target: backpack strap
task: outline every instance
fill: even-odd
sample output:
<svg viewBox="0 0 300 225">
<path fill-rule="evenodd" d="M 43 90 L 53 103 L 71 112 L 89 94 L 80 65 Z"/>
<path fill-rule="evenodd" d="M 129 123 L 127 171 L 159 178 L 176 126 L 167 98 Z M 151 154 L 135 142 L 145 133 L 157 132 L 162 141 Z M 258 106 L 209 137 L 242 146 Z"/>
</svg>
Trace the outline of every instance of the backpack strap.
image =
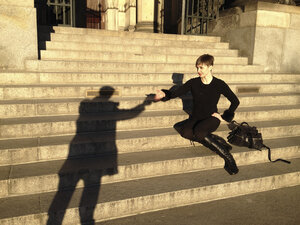
<svg viewBox="0 0 300 225">
<path fill-rule="evenodd" d="M 291 164 L 291 162 L 287 160 L 282 159 L 280 158 L 275 160 L 271 160 L 271 151 L 269 147 L 265 145 L 263 146 L 268 149 L 268 157 L 269 161 L 275 163 L 273 162 L 281 161 L 286 163 Z"/>
<path fill-rule="evenodd" d="M 248 126 L 250 125 L 246 122 L 243 122 L 239 125 L 244 125 L 244 124 Z"/>
</svg>

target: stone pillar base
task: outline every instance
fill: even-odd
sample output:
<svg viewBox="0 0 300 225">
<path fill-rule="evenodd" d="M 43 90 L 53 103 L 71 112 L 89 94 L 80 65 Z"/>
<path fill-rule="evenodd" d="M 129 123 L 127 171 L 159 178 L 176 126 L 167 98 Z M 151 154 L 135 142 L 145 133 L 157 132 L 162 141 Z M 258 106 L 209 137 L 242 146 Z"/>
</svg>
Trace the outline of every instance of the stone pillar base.
<svg viewBox="0 0 300 225">
<path fill-rule="evenodd" d="M 134 32 L 136 28 L 136 26 L 131 25 L 129 26 L 125 29 L 125 31 Z"/>
<path fill-rule="evenodd" d="M 139 22 L 136 26 L 136 27 L 135 31 L 138 32 L 143 32 L 154 33 L 158 33 L 158 24 L 154 22 Z"/>
</svg>

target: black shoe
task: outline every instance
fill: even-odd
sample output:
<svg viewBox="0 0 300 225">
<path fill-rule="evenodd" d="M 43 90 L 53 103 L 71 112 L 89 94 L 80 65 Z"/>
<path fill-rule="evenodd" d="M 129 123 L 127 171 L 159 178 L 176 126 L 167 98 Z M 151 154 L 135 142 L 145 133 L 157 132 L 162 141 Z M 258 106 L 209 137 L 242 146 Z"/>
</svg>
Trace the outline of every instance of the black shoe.
<svg viewBox="0 0 300 225">
<path fill-rule="evenodd" d="M 210 135 L 209 135 L 205 137 L 203 141 L 201 141 L 202 144 L 218 154 L 218 155 L 224 159 L 225 163 L 224 169 L 231 175 L 237 174 L 239 170 L 233 157 L 229 151 L 221 144 Z"/>
<path fill-rule="evenodd" d="M 231 165 L 231 167 L 225 160 L 225 164 L 224 169 L 231 175 L 237 174 L 239 171 L 239 170 L 236 165 L 234 166 Z"/>
</svg>

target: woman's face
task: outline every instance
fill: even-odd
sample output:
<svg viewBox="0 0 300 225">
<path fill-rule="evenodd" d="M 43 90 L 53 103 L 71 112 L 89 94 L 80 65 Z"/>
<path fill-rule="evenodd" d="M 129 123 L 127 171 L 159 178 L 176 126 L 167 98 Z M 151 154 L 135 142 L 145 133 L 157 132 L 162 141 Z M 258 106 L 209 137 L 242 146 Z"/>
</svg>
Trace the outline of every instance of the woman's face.
<svg viewBox="0 0 300 225">
<path fill-rule="evenodd" d="M 211 73 L 212 67 L 213 66 L 208 66 L 205 64 L 201 64 L 197 65 L 197 71 L 198 75 L 202 78 L 206 77 L 207 75 Z"/>
</svg>

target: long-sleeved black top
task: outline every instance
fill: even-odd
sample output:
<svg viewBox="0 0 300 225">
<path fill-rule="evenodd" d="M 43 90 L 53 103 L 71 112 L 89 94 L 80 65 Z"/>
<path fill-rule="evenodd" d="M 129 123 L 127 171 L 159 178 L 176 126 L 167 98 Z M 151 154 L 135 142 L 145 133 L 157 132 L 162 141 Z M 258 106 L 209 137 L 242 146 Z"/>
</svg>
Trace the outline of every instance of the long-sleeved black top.
<svg viewBox="0 0 300 225">
<path fill-rule="evenodd" d="M 228 110 L 229 112 L 234 113 L 239 104 L 239 101 L 237 97 L 223 80 L 213 77 L 213 78 L 210 84 L 205 84 L 202 82 L 200 77 L 191 79 L 181 86 L 175 90 L 163 90 L 166 94 L 167 99 L 175 98 L 184 94 L 190 90 L 193 98 L 193 108 L 191 118 L 198 120 L 204 119 L 210 117 L 213 113 L 218 112 L 217 105 L 221 94 L 225 96 L 231 103 L 231 104 Z"/>
</svg>

